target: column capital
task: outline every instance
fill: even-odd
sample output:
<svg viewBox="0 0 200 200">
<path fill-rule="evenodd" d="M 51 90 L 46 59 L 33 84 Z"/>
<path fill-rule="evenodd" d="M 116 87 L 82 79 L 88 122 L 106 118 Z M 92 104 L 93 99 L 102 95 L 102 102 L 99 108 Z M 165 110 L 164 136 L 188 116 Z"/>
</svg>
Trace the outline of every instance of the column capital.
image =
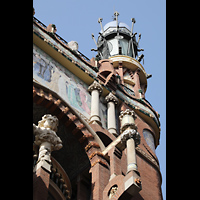
<svg viewBox="0 0 200 200">
<path fill-rule="evenodd" d="M 98 90 L 100 95 L 103 91 L 103 89 L 101 85 L 96 81 L 95 81 L 88 87 L 88 91 L 91 92 L 94 90 Z"/>
<path fill-rule="evenodd" d="M 119 118 L 121 121 L 121 125 L 120 132 L 122 133 L 128 128 L 134 129 L 137 130 L 137 128 L 135 124 L 136 115 L 134 111 L 132 110 L 126 109 L 125 111 L 121 111 L 120 114 Z"/>
<path fill-rule="evenodd" d="M 116 96 L 115 96 L 110 92 L 105 98 L 105 100 L 108 104 L 108 102 L 113 102 L 117 105 L 118 104 L 118 100 Z"/>
<path fill-rule="evenodd" d="M 119 117 L 121 121 L 122 119 L 125 115 L 129 115 L 133 117 L 135 119 L 136 119 L 136 115 L 134 111 L 129 109 L 124 110 L 126 111 L 122 111 L 121 110 L 120 115 Z"/>
<path fill-rule="evenodd" d="M 135 131 L 137 130 L 132 129 L 128 129 L 124 131 L 121 135 L 121 141 L 124 142 L 125 142 L 129 139 L 133 138 L 135 142 L 135 146 L 139 145 L 140 143 L 140 136 L 139 132 Z"/>
<path fill-rule="evenodd" d="M 51 145 L 51 151 L 56 150 L 58 150 L 62 148 L 62 142 L 60 138 L 61 137 L 58 137 L 56 133 L 58 124 L 58 118 L 55 116 L 49 115 L 51 114 L 47 114 L 42 117 L 42 118 L 43 119 L 38 122 L 38 126 L 37 127 L 34 123 L 33 126 L 33 131 L 35 136 L 35 140 L 34 143 L 39 146 L 43 143 L 46 142 L 50 143 Z"/>
</svg>

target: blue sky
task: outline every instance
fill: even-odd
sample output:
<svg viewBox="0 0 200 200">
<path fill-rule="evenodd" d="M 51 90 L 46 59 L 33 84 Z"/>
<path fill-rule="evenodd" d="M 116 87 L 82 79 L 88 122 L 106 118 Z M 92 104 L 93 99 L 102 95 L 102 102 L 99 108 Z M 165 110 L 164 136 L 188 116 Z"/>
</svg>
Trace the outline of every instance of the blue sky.
<svg viewBox="0 0 200 200">
<path fill-rule="evenodd" d="M 152 74 L 152 78 L 148 79 L 147 91 L 145 97 L 152 105 L 156 111 L 160 114 L 161 130 L 160 145 L 157 147 L 156 152 L 159 160 L 162 176 L 162 185 L 163 199 L 166 200 L 166 0 L 142 0 L 138 1 L 134 0 L 103 0 L 99 1 L 95 0 L 57 0 L 59 1 L 51 0 L 33 0 L 33 6 L 35 9 L 35 17 L 45 24 L 46 26 L 51 23 L 55 24 L 57 28 L 57 33 L 68 42 L 73 40 L 78 42 L 79 46 L 79 51 L 90 59 L 96 56 L 95 52 L 90 51 L 91 48 L 96 48 L 94 41 L 92 40 L 91 33 L 94 33 L 95 39 L 97 40 L 99 31 L 101 30 L 100 24 L 97 22 L 99 17 L 103 18 L 102 22 L 103 26 L 107 23 L 111 21 L 114 11 L 119 11 L 118 21 L 126 23 L 131 28 L 131 18 L 135 18 L 136 22 L 134 26 L 133 32 L 137 32 L 136 39 L 140 32 L 142 35 L 140 42 L 140 48 L 144 49 L 144 67 L 147 73 Z"/>
</svg>

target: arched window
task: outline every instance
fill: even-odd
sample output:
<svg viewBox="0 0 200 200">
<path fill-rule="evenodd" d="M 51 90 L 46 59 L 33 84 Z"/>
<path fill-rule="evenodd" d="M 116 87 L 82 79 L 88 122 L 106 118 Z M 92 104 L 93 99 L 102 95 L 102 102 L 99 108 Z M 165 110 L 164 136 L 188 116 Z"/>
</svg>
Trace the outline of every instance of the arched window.
<svg viewBox="0 0 200 200">
<path fill-rule="evenodd" d="M 154 137 L 150 130 L 146 129 L 143 130 L 143 135 L 145 139 L 146 142 L 153 152 L 155 153 L 155 150 Z"/>
</svg>

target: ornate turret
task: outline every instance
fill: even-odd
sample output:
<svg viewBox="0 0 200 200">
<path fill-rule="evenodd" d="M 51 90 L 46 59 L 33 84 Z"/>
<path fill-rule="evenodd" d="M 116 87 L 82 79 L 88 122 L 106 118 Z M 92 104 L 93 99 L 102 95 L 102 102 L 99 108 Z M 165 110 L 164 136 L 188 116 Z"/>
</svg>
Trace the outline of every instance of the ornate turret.
<svg viewBox="0 0 200 200">
<path fill-rule="evenodd" d="M 97 45 L 97 49 L 93 49 L 91 50 L 98 51 L 97 59 L 99 60 L 103 59 L 107 59 L 111 56 L 120 55 L 124 55 L 129 56 L 135 58 L 137 57 L 137 60 L 141 61 L 141 60 L 144 56 L 142 53 L 139 57 L 137 52 L 145 50 L 143 49 L 138 49 L 139 45 L 139 40 L 141 39 L 141 35 L 140 33 L 137 42 L 136 39 L 136 32 L 134 33 L 132 32 L 133 30 L 134 23 L 136 22 L 134 17 L 131 19 L 132 23 L 132 28 L 130 29 L 128 25 L 122 22 L 118 22 L 118 17 L 119 13 L 117 11 L 114 13 L 115 17 L 114 20 L 106 24 L 103 29 L 102 22 L 102 18 L 99 18 L 98 21 L 100 23 L 101 27 L 101 31 L 99 32 L 99 36 L 97 42 L 97 44 L 95 40 L 95 44 Z M 94 35 L 92 34 L 93 39 L 94 39 Z"/>
<path fill-rule="evenodd" d="M 117 10 L 114 14 L 115 18 L 110 22 L 103 27 L 102 22 L 102 18 L 97 19 L 100 24 L 101 28 L 97 42 L 96 42 L 94 38 L 94 34 L 91 35 L 98 49 L 92 49 L 93 51 L 97 51 L 96 59 L 98 62 L 97 66 L 99 69 L 98 75 L 98 79 L 106 85 L 114 90 L 117 88 L 123 91 L 127 95 L 139 99 L 145 98 L 145 94 L 147 87 L 147 79 L 151 77 L 151 74 L 147 74 L 144 68 L 140 62 L 144 58 L 143 54 L 138 55 L 139 51 L 144 51 L 144 49 L 139 48 L 139 42 L 141 38 L 140 32 L 137 41 L 136 38 L 137 32 L 133 32 L 134 23 L 136 23 L 135 18 L 131 18 L 132 24 L 131 29 L 127 24 L 118 21 L 119 12 L 118 14 Z"/>
</svg>

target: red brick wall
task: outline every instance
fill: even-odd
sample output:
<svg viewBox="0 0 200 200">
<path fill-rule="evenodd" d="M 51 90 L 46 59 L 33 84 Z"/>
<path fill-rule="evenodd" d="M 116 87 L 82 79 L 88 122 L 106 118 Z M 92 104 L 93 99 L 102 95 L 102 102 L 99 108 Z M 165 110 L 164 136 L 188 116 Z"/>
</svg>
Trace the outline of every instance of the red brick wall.
<svg viewBox="0 0 200 200">
<path fill-rule="evenodd" d="M 161 184 L 160 175 L 158 171 L 150 164 L 142 158 L 139 156 L 137 156 L 137 161 L 138 169 L 140 173 L 142 184 L 142 190 L 138 193 L 146 200 L 152 200 L 150 199 L 157 200 L 162 200 L 161 188 Z M 132 198 L 132 200 L 134 199 L 135 200 L 135 198 Z"/>
<path fill-rule="evenodd" d="M 47 200 L 48 194 L 49 184 L 50 174 L 41 168 L 39 168 L 36 173 L 33 174 L 33 200 Z"/>
</svg>

